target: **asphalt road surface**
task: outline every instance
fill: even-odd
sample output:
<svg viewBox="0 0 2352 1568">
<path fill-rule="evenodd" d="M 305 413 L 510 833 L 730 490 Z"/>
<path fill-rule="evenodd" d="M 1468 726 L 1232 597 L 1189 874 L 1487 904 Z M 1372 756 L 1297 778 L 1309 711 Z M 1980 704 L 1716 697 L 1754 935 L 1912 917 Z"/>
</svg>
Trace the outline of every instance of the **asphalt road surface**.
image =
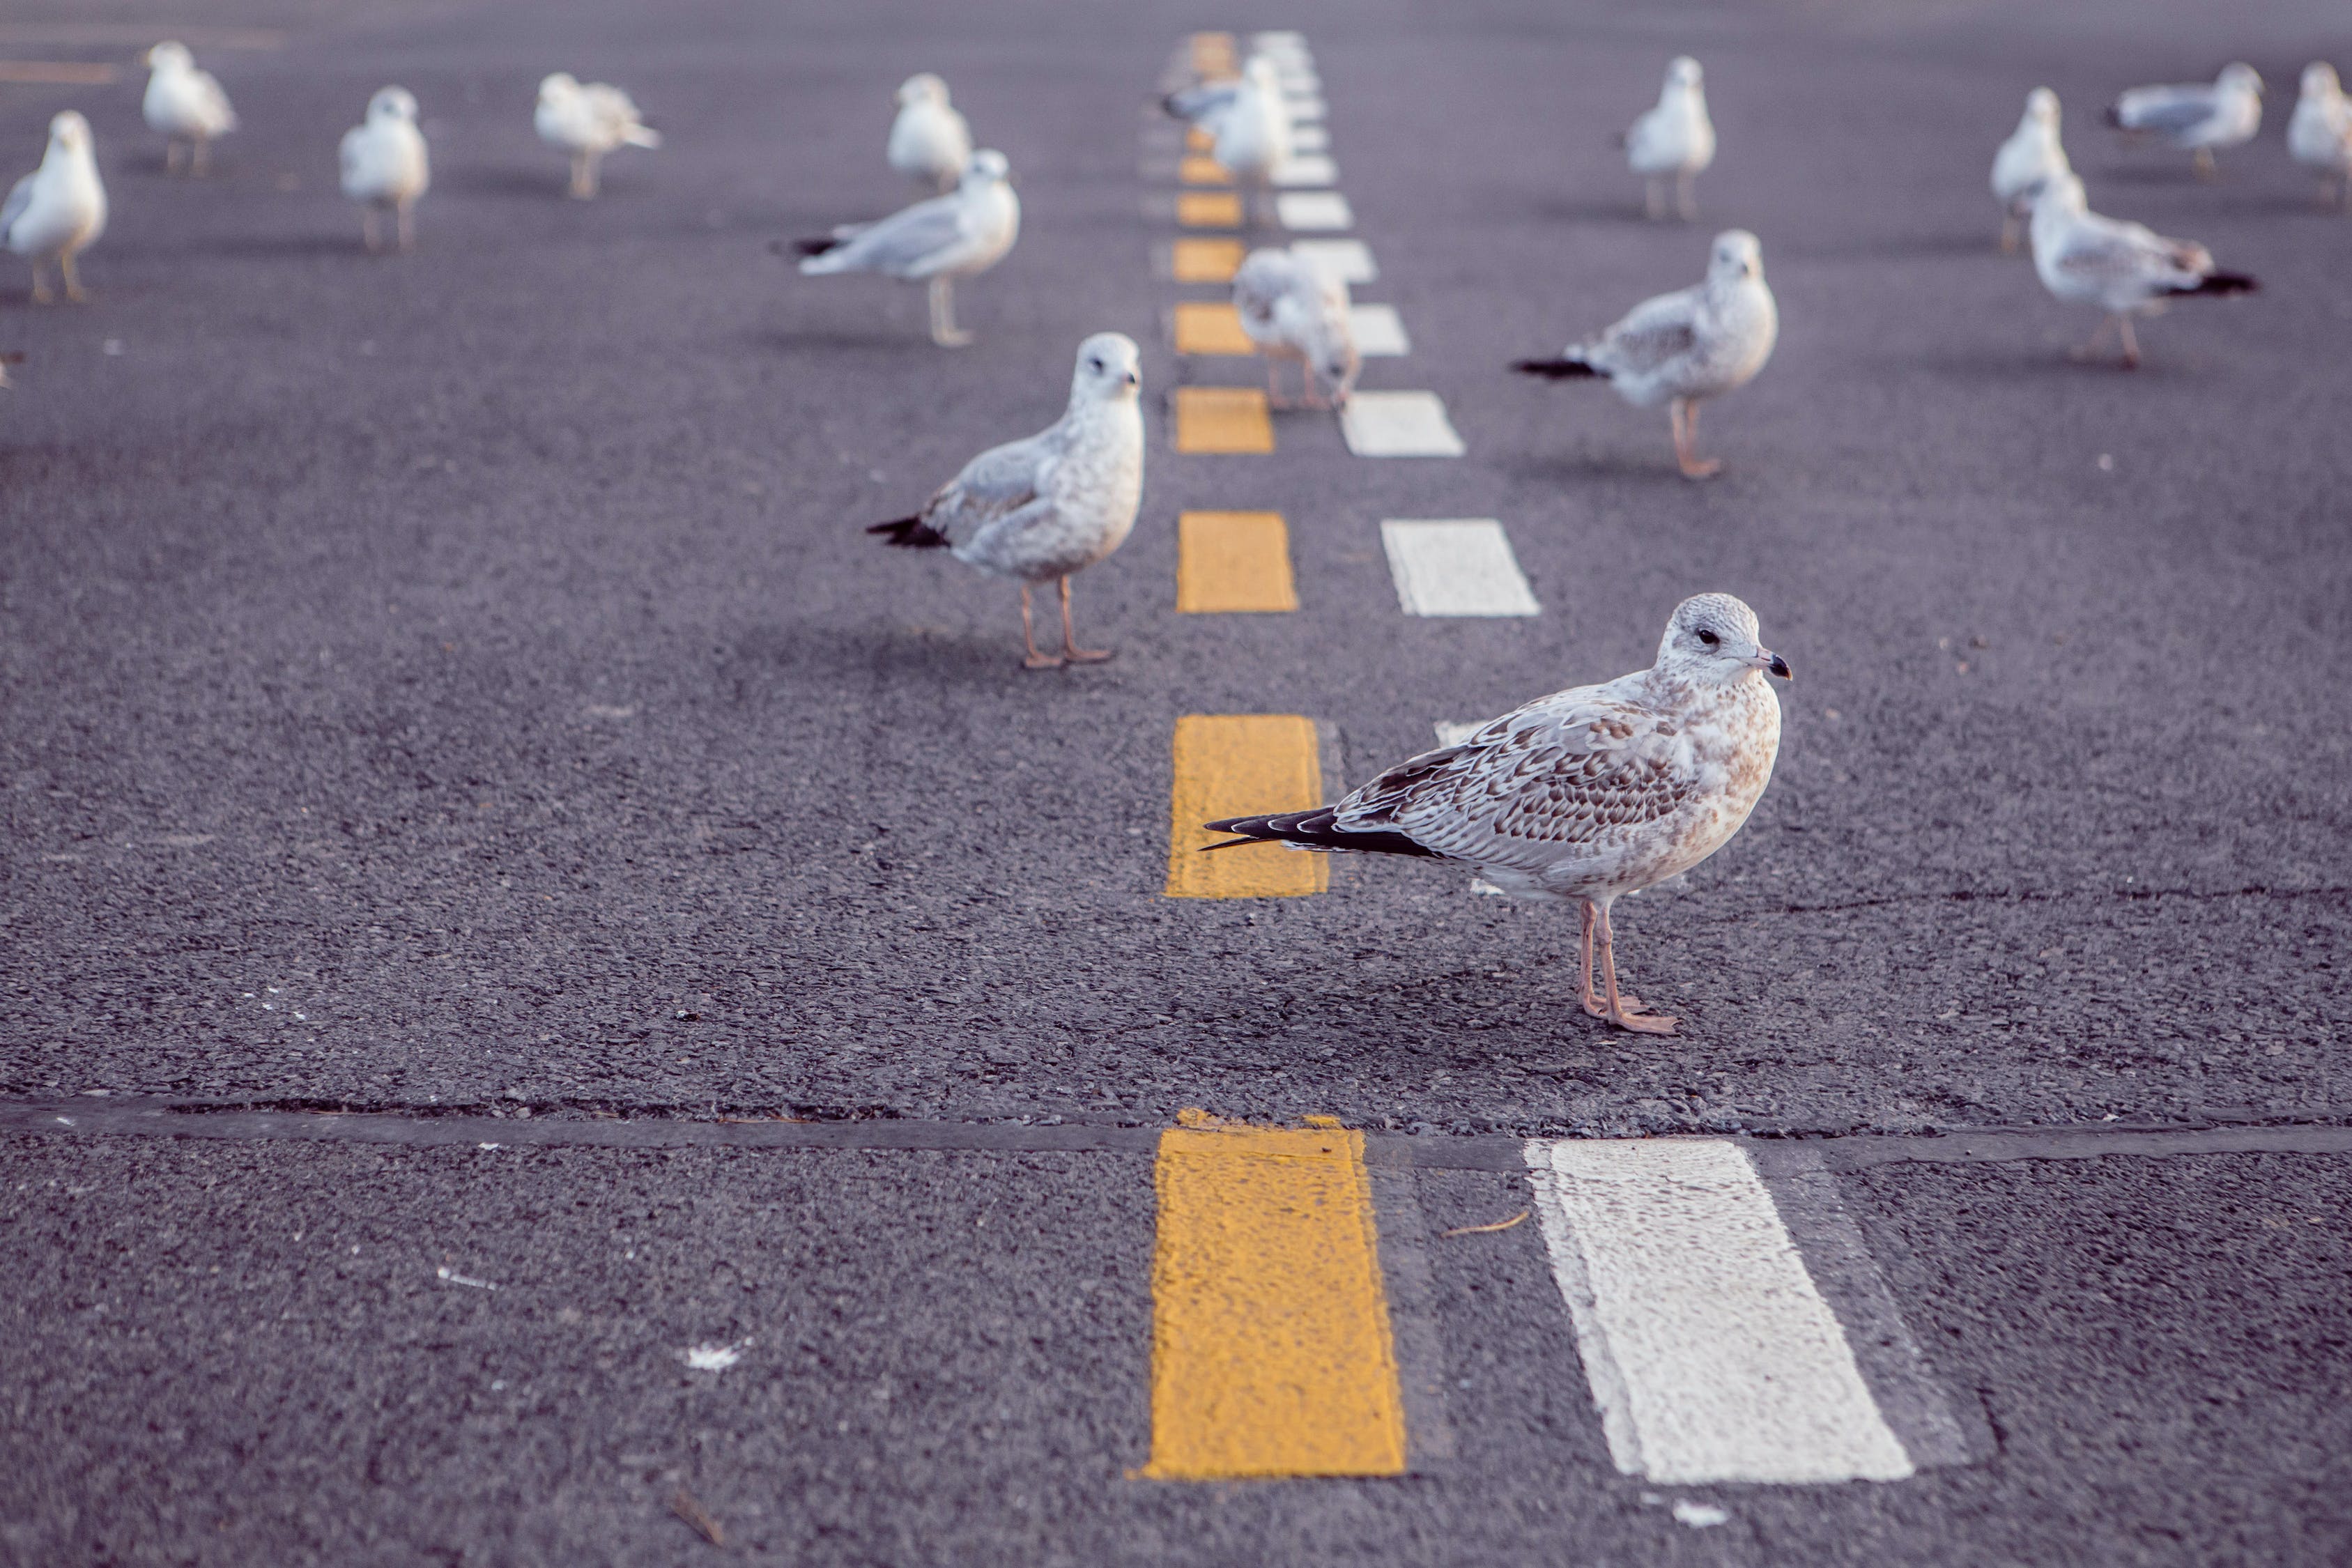
<svg viewBox="0 0 2352 1568">
<path fill-rule="evenodd" d="M 2326 5 L 1341 5 L 663 6 L 256 2 L 240 9 L 19 6 L 0 26 L 0 58 L 122 67 L 115 84 L 0 80 L 0 173 L 29 169 L 58 109 L 90 116 L 114 207 L 79 309 L 35 309 L 0 269 L 0 350 L 24 350 L 0 433 L 0 1561 L 61 1563 L 2336 1563 L 2352 1557 L 2352 1102 L 2346 484 L 2352 221 L 2318 212 L 2280 139 L 2305 59 L 2352 60 L 2352 25 Z M 1168 899 L 1171 731 L 1182 714 L 1298 713 L 1323 726 L 1325 773 L 1353 784 L 1459 721 L 1645 664 L 1675 601 L 1735 591 L 1795 668 L 1775 781 L 1740 837 L 1680 883 L 1619 905 L 1620 964 L 1683 1028 L 1664 1040 L 1609 1033 L 1578 1010 L 1574 922 L 1416 861 L 1346 864 L 1311 898 Z M 1672 1485 L 1624 1467 L 1544 1224 L 1445 1236 L 1531 1206 L 1512 1140 L 1698 1133 L 1832 1152 L 1822 1230 L 1772 1187 L 1892 1426 L 1908 1377 L 1952 1435 L 1906 1479 Z M 1188 1107 L 1260 1127 L 1325 1116 L 1363 1131 L 1412 1409 L 1404 1475 L 1209 1482 L 1154 1479 L 1155 1138 Z M 1458 460 L 1353 457 L 1327 416 L 1280 415 L 1272 456 L 1177 455 L 1163 395 L 1254 369 L 1172 353 L 1165 258 L 1177 178 L 1149 106 L 1195 28 L 1297 27 L 1318 72 L 1339 186 L 1412 344 L 1362 385 L 1437 392 L 1468 449 Z M 1076 584 L 1078 626 L 1114 663 L 1023 675 L 1013 589 L 943 559 L 883 552 L 860 525 L 908 512 L 972 453 L 1055 417 L 1079 338 L 1107 329 L 1143 343 L 1150 458 L 1134 538 Z M 2034 84 L 2056 88 L 2095 208 L 2201 240 L 2263 289 L 2149 322 L 2136 375 L 2068 360 L 2093 325 L 1997 253 L 1988 161 Z M 910 197 L 880 159 L 894 85 L 934 69 L 1020 182 L 1020 247 L 958 298 L 973 347 L 931 348 L 919 292 L 874 279 L 800 279 L 767 247 Z M 1769 368 L 1706 416 L 1717 480 L 1676 478 L 1662 415 L 1504 372 L 1692 280 L 1725 226 L 1756 231 L 1784 323 Z M 1402 615 L 1380 542 L 1384 518 L 1499 519 L 1542 614 L 1482 621 Z M 368 258 L 334 180 L 334 141 L 388 80 L 416 92 L 436 164 L 413 256 Z M 2113 142 L 2097 110 L 2125 85 L 2203 77 L 2241 58 L 2271 82 L 2263 137 L 2200 184 L 2179 156 Z M 1679 51 L 1701 58 L 1723 143 L 1694 226 L 1651 224 L 1611 142 Z M 1177 614 L 1177 514 L 1273 510 L 1287 520 L 1297 611 Z M 626 84 L 667 143 L 610 161 L 602 200 L 575 204 L 528 119 L 536 79 L 554 68 Z M 136 48 L 176 33 L 225 80 L 244 121 L 206 182 L 172 180 L 137 111 Z M 1944 1160 L 1967 1129 L 2035 1130 Z"/>
</svg>

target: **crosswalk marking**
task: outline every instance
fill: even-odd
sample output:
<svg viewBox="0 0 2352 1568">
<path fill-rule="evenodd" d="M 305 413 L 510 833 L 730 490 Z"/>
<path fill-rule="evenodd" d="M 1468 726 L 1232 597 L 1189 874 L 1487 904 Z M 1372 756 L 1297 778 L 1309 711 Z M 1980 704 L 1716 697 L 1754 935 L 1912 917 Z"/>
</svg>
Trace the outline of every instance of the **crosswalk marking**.
<svg viewBox="0 0 2352 1568">
<path fill-rule="evenodd" d="M 1278 714 L 1225 715 L 1188 714 L 1179 718 L 1174 733 L 1169 868 L 1164 894 L 1173 898 L 1225 899 L 1303 896 L 1323 892 L 1328 886 L 1328 857 L 1265 843 L 1204 854 L 1206 847 L 1223 838 L 1201 826 L 1207 821 L 1232 816 L 1307 809 L 1320 804 L 1322 779 L 1315 724 L 1305 716 Z"/>
<path fill-rule="evenodd" d="M 1304 187 L 1328 186 L 1338 184 L 1338 168 L 1332 158 L 1320 154 L 1298 154 L 1290 158 L 1275 169 L 1271 183 L 1279 187 Z"/>
<path fill-rule="evenodd" d="M 1180 353 L 1207 356 L 1245 356 L 1255 354 L 1258 349 L 1244 330 L 1235 307 L 1225 301 L 1185 301 L 1174 305 L 1171 320 L 1173 348 Z"/>
<path fill-rule="evenodd" d="M 1567 1303 L 1613 1460 L 1620 1471 L 1670 1484 L 1890 1480 L 1914 1474 L 1913 1461 L 1877 1408 L 1835 1314 L 1815 1287 L 1753 1163 L 1727 1140 L 1529 1141 L 1524 1151 L 1557 1283 Z"/>
<path fill-rule="evenodd" d="M 1189 185 L 1229 185 L 1233 184 L 1232 175 L 1212 157 L 1193 153 L 1183 158 L 1179 164 L 1178 174 L 1181 182 Z"/>
<path fill-rule="evenodd" d="M 1463 520 L 1384 520 L 1381 525 L 1382 541 L 1402 608 L 1410 615 L 1437 617 L 1507 617 L 1538 616 L 1541 609 L 1517 563 L 1501 522 L 1491 519 Z"/>
<path fill-rule="evenodd" d="M 1250 388 L 1214 387 L 1179 387 L 1171 395 L 1175 430 L 1175 449 L 1181 454 L 1266 454 L 1275 451 L 1273 429 L 1264 390 Z"/>
<path fill-rule="evenodd" d="M 1319 153 L 1328 150 L 1328 130 L 1320 124 L 1293 125 L 1290 137 L 1292 150 L 1296 153 Z"/>
<path fill-rule="evenodd" d="M 1364 357 L 1396 357 L 1409 355 L 1412 345 L 1394 306 L 1380 303 L 1350 305 L 1349 316 L 1352 332 L 1359 353 Z"/>
<path fill-rule="evenodd" d="M 1276 197 L 1277 217 L 1282 226 L 1292 231 L 1326 231 L 1345 230 L 1353 226 L 1352 211 L 1345 196 L 1334 191 L 1288 192 Z M 1240 222 L 1238 211 L 1234 221 L 1236 227 Z"/>
<path fill-rule="evenodd" d="M 1332 1126 L 1291 1130 L 1178 1126 L 1162 1133 L 1155 1166 L 1158 1219 L 1153 1272 L 1152 1443 L 1145 1477 L 1165 1479 L 1400 1475 L 1407 1468 L 1404 1410 L 1361 1133 Z"/>
<path fill-rule="evenodd" d="M 1243 199 L 1239 193 L 1187 191 L 1178 194 L 1175 202 L 1176 219 L 1181 226 L 1202 228 L 1239 228 L 1244 219 Z"/>
<path fill-rule="evenodd" d="M 1433 393 L 1425 391 L 1358 392 L 1351 395 L 1341 416 L 1342 433 L 1351 452 L 1363 457 L 1462 457 L 1467 449 L 1451 425 L 1442 400 Z"/>
<path fill-rule="evenodd" d="M 1290 244 L 1292 253 L 1325 275 L 1350 286 L 1376 281 L 1380 275 L 1370 249 L 1361 240 L 1350 239 L 1296 239 Z"/>
<path fill-rule="evenodd" d="M 1294 611 L 1298 608 L 1284 517 L 1276 511 L 1185 511 L 1179 516 L 1178 611 L 1184 613 L 1261 613 Z"/>
<path fill-rule="evenodd" d="M 1170 268 L 1172 280 L 1181 283 L 1230 283 L 1245 254 L 1245 247 L 1238 240 L 1199 238 L 1176 239 L 1170 252 Z"/>
<path fill-rule="evenodd" d="M 1323 98 L 1315 94 L 1286 95 L 1286 106 L 1294 122 L 1321 121 L 1327 117 L 1327 105 Z"/>
</svg>

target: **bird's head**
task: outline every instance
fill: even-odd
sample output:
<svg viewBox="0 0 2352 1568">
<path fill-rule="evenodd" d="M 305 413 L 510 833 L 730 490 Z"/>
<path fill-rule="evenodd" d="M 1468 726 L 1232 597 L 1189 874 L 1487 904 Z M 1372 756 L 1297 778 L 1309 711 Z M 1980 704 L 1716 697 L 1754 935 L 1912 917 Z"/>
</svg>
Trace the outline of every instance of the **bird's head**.
<svg viewBox="0 0 2352 1568">
<path fill-rule="evenodd" d="M 539 86 L 538 94 L 540 101 L 543 104 L 560 103 L 576 96 L 581 89 L 576 78 L 567 72 L 555 72 L 544 77 Z"/>
<path fill-rule="evenodd" d="M 165 70 L 192 68 L 194 63 L 192 54 L 183 43 L 166 40 L 153 45 L 140 57 L 141 62 L 152 69 Z"/>
<path fill-rule="evenodd" d="M 1670 61 L 1665 76 L 1665 82 L 1668 88 L 1685 91 L 1696 89 L 1703 86 L 1703 69 L 1696 59 L 1687 56 L 1679 56 Z"/>
<path fill-rule="evenodd" d="M 2037 87 L 2029 93 L 2026 102 L 2027 117 L 2042 126 L 2053 128 L 2057 126 L 2060 117 L 2060 105 L 2056 93 L 2046 87 Z"/>
<path fill-rule="evenodd" d="M 1010 163 L 1002 153 L 993 149 L 982 149 L 972 153 L 961 176 L 960 184 L 966 189 L 1010 180 Z"/>
<path fill-rule="evenodd" d="M 2258 72 L 2250 65 L 2241 62 L 2234 62 L 2224 67 L 2217 79 L 2217 85 L 2227 90 L 2248 92 L 2260 96 L 2264 90 L 2263 83 Z"/>
<path fill-rule="evenodd" d="M 50 143 L 53 147 L 70 153 L 88 153 L 92 147 L 91 129 L 86 118 L 79 111 L 68 110 L 54 115 L 49 126 Z"/>
<path fill-rule="evenodd" d="M 2331 64 L 2315 60 L 2305 67 L 2301 77 L 2301 91 L 2306 97 L 2326 97 L 2339 94 L 2341 89 L 2337 73 Z"/>
<path fill-rule="evenodd" d="M 905 108 L 919 102 L 932 102 L 945 107 L 950 101 L 948 86 L 936 73 L 921 72 L 908 78 L 896 90 L 893 100 L 898 107 Z"/>
<path fill-rule="evenodd" d="M 1708 270 L 1709 280 L 1725 282 L 1753 280 L 1761 281 L 1763 274 L 1759 242 L 1752 233 L 1743 230 L 1730 230 L 1718 235 L 1713 243 Z"/>
<path fill-rule="evenodd" d="M 1117 402 L 1136 399 L 1140 394 L 1140 352 L 1135 342 L 1120 332 L 1100 332 L 1089 337 L 1079 345 L 1073 381 L 1072 401 Z"/>
<path fill-rule="evenodd" d="M 417 116 L 418 107 L 415 98 L 407 89 L 395 86 L 388 86 L 376 91 L 368 103 L 367 117 L 371 121 L 399 121 L 414 123 Z"/>
<path fill-rule="evenodd" d="M 1760 645 L 1759 618 L 1744 602 L 1728 594 L 1712 593 L 1689 597 L 1675 608 L 1661 640 L 1655 667 L 1696 684 L 1726 685 L 1759 671 L 1786 680 L 1793 678 L 1786 660 Z"/>
</svg>

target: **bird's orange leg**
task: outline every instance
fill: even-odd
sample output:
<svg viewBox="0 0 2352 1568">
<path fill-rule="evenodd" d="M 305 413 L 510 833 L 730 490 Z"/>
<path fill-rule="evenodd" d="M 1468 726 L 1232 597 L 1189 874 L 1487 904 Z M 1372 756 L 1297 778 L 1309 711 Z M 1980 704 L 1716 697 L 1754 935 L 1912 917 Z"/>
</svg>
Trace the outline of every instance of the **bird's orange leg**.
<svg viewBox="0 0 2352 1568">
<path fill-rule="evenodd" d="M 1059 579 L 1061 611 L 1065 638 L 1064 657 L 1068 662 L 1084 663 L 1106 661 L 1114 657 L 1112 650 L 1096 650 L 1080 648 L 1076 644 L 1071 616 L 1071 593 L 1069 578 L 1066 574 Z"/>
<path fill-rule="evenodd" d="M 1587 1013 L 1595 1016 L 1607 1016 L 1607 1003 L 1593 988 L 1593 965 L 1596 923 L 1596 907 L 1588 900 L 1580 903 L 1580 984 L 1581 1005 Z"/>
<path fill-rule="evenodd" d="M 2123 351 L 2122 366 L 2126 369 L 2135 369 L 2140 364 L 2141 357 L 2134 331 L 2128 316 L 2119 316 L 2116 318 L 2119 328 Z"/>
<path fill-rule="evenodd" d="M 1675 1017 L 1649 1011 L 1639 997 L 1620 992 L 1613 959 L 1613 939 L 1610 913 L 1606 905 L 1598 906 L 1597 941 L 1604 981 L 1608 1021 L 1619 1027 L 1636 1032 L 1663 1035 L 1673 1033 L 1678 1021 Z"/>
<path fill-rule="evenodd" d="M 1719 471 L 1721 465 L 1718 460 L 1702 459 L 1696 456 L 1696 444 L 1698 412 L 1697 405 L 1687 399 L 1676 398 L 1670 401 L 1670 417 L 1672 421 L 1678 466 L 1685 478 L 1696 480 L 1707 479 Z"/>
<path fill-rule="evenodd" d="M 1031 671 L 1060 668 L 1064 662 L 1062 658 L 1043 654 L 1036 648 L 1034 638 L 1030 585 L 1024 582 L 1021 587 L 1021 612 L 1026 653 L 1024 668 Z"/>
</svg>

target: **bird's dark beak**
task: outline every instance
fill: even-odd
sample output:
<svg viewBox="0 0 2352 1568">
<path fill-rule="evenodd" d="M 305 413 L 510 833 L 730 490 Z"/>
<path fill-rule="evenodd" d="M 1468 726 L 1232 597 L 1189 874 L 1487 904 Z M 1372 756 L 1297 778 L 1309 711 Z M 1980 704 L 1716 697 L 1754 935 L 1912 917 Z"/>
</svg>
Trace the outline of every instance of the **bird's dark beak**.
<svg viewBox="0 0 2352 1568">
<path fill-rule="evenodd" d="M 1140 381 L 1139 371 L 1129 370 L 1124 373 L 1122 378 L 1123 384 L 1132 387 L 1139 386 Z"/>
<path fill-rule="evenodd" d="M 1771 656 L 1766 668 L 1769 675 L 1786 680 L 1793 680 L 1792 670 L 1785 659 L 1776 654 Z"/>
</svg>

